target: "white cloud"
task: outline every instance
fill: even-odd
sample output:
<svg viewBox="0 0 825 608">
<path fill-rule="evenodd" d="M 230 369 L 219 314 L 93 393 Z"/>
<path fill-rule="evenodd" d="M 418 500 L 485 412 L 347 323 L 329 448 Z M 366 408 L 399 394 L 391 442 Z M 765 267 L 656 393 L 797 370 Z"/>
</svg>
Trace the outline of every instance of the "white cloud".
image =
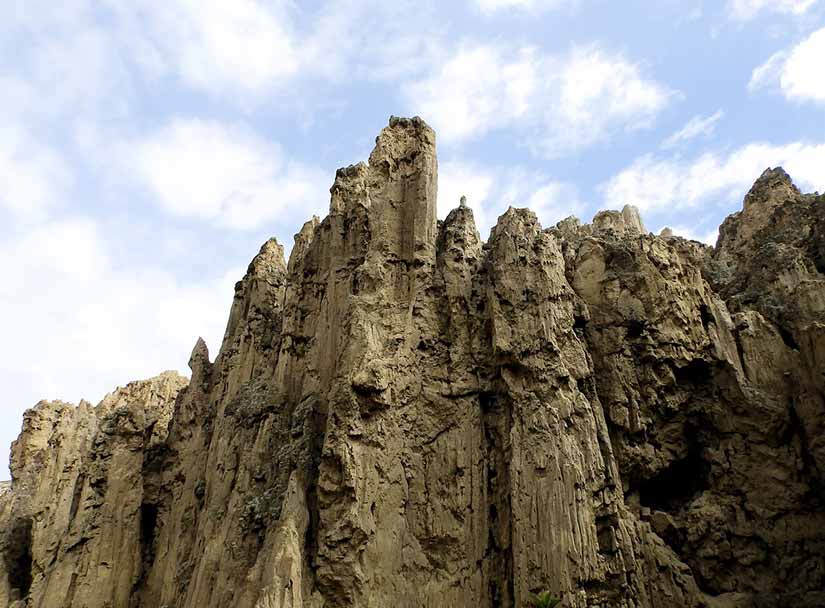
<svg viewBox="0 0 825 608">
<path fill-rule="evenodd" d="M 44 398 L 76 401 L 82 398 L 96 401 L 115 386 L 168 369 L 186 372 L 189 353 L 199 334 L 206 339 L 214 355 L 218 351 L 232 297 L 234 281 L 242 276 L 242 269 L 233 269 L 193 281 L 182 281 L 163 268 L 123 267 L 114 262 L 105 229 L 91 218 L 77 217 L 56 219 L 18 231 L 0 243 L 0 307 L 6 320 L 4 339 L 9 347 L 0 351 L 0 383 L 4 388 L 4 424 L 0 426 L 0 479 L 5 478 L 6 448 L 19 431 L 23 410 Z"/>
<path fill-rule="evenodd" d="M 437 207 L 438 217 L 442 219 L 453 209 L 458 206 L 462 196 L 466 196 L 470 205 L 476 207 L 482 204 L 487 200 L 493 188 L 493 172 L 484 170 L 474 165 L 461 162 L 440 162 L 439 171 L 438 194 Z"/>
<path fill-rule="evenodd" d="M 298 81 L 314 79 L 315 83 L 348 81 L 354 78 L 366 80 L 393 79 L 418 69 L 432 58 L 437 48 L 436 40 L 444 27 L 435 20 L 427 2 L 412 0 L 396 0 L 390 3 L 377 3 L 370 0 L 350 0 L 345 3 L 295 3 L 288 0 L 151 0 L 149 9 L 144 11 L 155 46 L 167 57 L 179 57 L 174 68 L 187 84 L 219 95 L 233 90 L 240 96 L 266 97 L 260 93 L 290 92 Z M 115 0 L 129 6 L 127 0 Z"/>
<path fill-rule="evenodd" d="M 607 206 L 614 208 L 627 203 L 636 205 L 642 211 L 684 209 L 710 203 L 741 199 L 761 173 L 768 167 L 783 166 L 802 189 L 825 190 L 825 173 L 821 170 L 825 163 L 825 144 L 816 145 L 797 142 L 779 146 L 762 143 L 754 143 L 741 147 L 726 155 L 707 153 L 691 160 L 676 158 L 657 158 L 651 155 L 643 156 L 601 186 Z"/>
<path fill-rule="evenodd" d="M 819 0 L 728 0 L 728 12 L 733 19 L 744 21 L 753 19 L 764 12 L 782 13 L 786 14 L 799 15 L 804 13 L 815 4 Z"/>
<path fill-rule="evenodd" d="M 588 48 L 576 50 L 561 62 L 560 104 L 545 114 L 546 126 L 555 125 L 557 120 L 555 113 L 560 111 L 562 126 L 546 145 L 553 147 L 557 146 L 582 147 L 606 137 L 610 131 L 620 128 L 633 130 L 648 125 L 656 114 L 664 108 L 672 94 L 657 82 L 643 78 L 638 67 L 619 56 L 612 57 L 594 46 Z"/>
<path fill-rule="evenodd" d="M 675 147 L 682 143 L 698 137 L 710 137 L 715 131 L 716 125 L 724 116 L 724 112 L 720 110 L 709 116 L 696 115 L 683 128 L 669 136 L 662 144 L 661 147 L 666 149 Z"/>
<path fill-rule="evenodd" d="M 124 114 L 140 93 L 135 87 L 159 88 L 168 79 L 250 109 L 281 95 L 280 103 L 304 107 L 307 98 L 318 94 L 318 85 L 355 80 L 395 79 L 431 61 L 446 25 L 435 20 L 426 3 L 403 0 L 379 4 L 366 0 L 352 0 L 346 3 L 295 3 L 290 0 L 103 0 L 74 0 L 60 3 L 59 10 L 49 0 L 30 0 L 23 2 L 0 3 L 0 27 L 5 38 L 17 36 L 26 43 L 12 67 L 38 88 L 41 110 L 50 114 L 74 112 Z"/>
<path fill-rule="evenodd" d="M 823 74 L 823 57 L 825 57 L 825 27 L 814 32 L 807 38 L 791 49 L 776 53 L 763 64 L 754 69 L 749 85 L 749 90 L 753 91 L 765 87 L 778 85 L 785 97 L 791 100 L 825 103 L 825 78 Z"/>
<path fill-rule="evenodd" d="M 129 150 L 124 160 L 127 170 L 133 170 L 165 210 L 177 216 L 209 220 L 220 226 L 237 229 L 253 229 L 270 220 L 285 219 L 285 214 L 298 211 L 309 218 L 313 213 L 324 215 L 328 208 L 328 175 L 320 170 L 287 160 L 278 146 L 264 140 L 241 127 L 191 119 L 176 121 L 157 132 L 125 146 Z"/>
<path fill-rule="evenodd" d="M 551 226 L 562 219 L 574 215 L 580 215 L 584 209 L 584 204 L 580 201 L 577 189 L 572 185 L 560 182 L 550 182 L 541 186 L 528 197 L 526 206 L 535 212 L 545 228 Z"/>
<path fill-rule="evenodd" d="M 787 51 L 779 51 L 771 56 L 767 61 L 753 69 L 748 85 L 748 90 L 752 92 L 779 82 L 787 59 Z"/>
<path fill-rule="evenodd" d="M 99 120 L 122 115 L 128 109 L 132 83 L 120 36 L 114 24 L 97 22 L 95 18 L 96 5 L 86 0 L 74 0 L 58 4 L 42 0 L 0 3 L 0 38 L 9 41 L 6 47 L 7 61 L 4 66 L 6 75 L 0 83 L 0 103 L 5 115 L 19 119 L 24 116 L 33 123 L 40 124 L 47 120 L 64 120 L 81 115 L 96 116 Z M 9 89 L 14 94 L 7 96 Z"/>
<path fill-rule="evenodd" d="M 674 226 L 668 226 L 675 236 L 679 236 L 691 240 L 699 241 L 708 245 L 715 246 L 718 236 L 718 227 L 708 231 L 699 231 L 694 227 L 689 227 L 682 225 L 676 225 Z M 656 231 L 655 234 L 659 234 L 665 226 Z"/>
<path fill-rule="evenodd" d="M 122 31 L 132 34 L 126 39 L 142 65 L 156 69 L 171 68 L 189 85 L 216 93 L 224 93 L 235 88 L 244 91 L 258 91 L 295 74 L 299 68 L 299 58 L 290 21 L 282 1 L 261 2 L 256 0 L 146 0 L 138 4 L 124 0 L 109 0 L 109 5 L 120 18 Z"/>
<path fill-rule="evenodd" d="M 7 74 L 5 75 L 0 75 L 0 111 L 5 118 L 5 122 L 13 124 L 20 123 L 28 108 L 36 102 L 37 96 L 35 91 L 31 84 L 16 76 Z"/>
<path fill-rule="evenodd" d="M 445 25 L 434 17 L 429 1 L 399 0 L 389 3 L 376 3 L 370 0 L 351 0 L 345 3 L 299 3 L 286 0 L 145 0 L 137 5 L 129 0 L 106 0 L 117 16 L 122 48 L 132 61 L 150 75 L 173 74 L 188 86 L 236 101 L 245 108 L 270 100 L 272 95 L 281 95 L 282 103 L 294 103 L 300 110 L 307 99 L 317 94 L 319 85 L 356 80 L 382 80 L 399 78 L 420 69 L 436 56 Z M 334 104 L 335 100 L 324 99 L 325 103 Z"/>
<path fill-rule="evenodd" d="M 468 204 L 473 210 L 477 228 L 483 239 L 487 238 L 498 217 L 506 211 L 509 206 L 529 208 L 535 212 L 543 226 L 548 227 L 567 216 L 580 214 L 585 207 L 575 186 L 555 180 L 545 174 L 529 171 L 520 167 L 486 167 L 462 161 L 449 161 L 439 164 L 438 214 L 442 219 L 452 209 L 458 206 L 461 196 L 466 196 Z"/>
<path fill-rule="evenodd" d="M 27 275 L 38 276 L 58 276 L 80 282 L 94 281 L 106 268 L 107 262 L 98 228 L 94 221 L 81 217 L 44 223 L 28 228 L 3 247 L 5 262 L 2 275 L 8 278 L 0 292 L 9 297 L 13 296 L 17 286 L 26 282 Z"/>
<path fill-rule="evenodd" d="M 305 29 L 300 40 L 301 76 L 311 75 L 330 82 L 350 82 L 354 80 L 377 81 L 402 79 L 418 72 L 443 56 L 442 43 L 450 24 L 432 8 L 440 5 L 429 0 L 396 0 L 389 2 L 377 3 L 371 0 L 350 0 L 346 2 L 334 2 L 323 4 L 317 13 L 302 15 L 312 26 Z"/>
<path fill-rule="evenodd" d="M 532 12 L 538 10 L 554 9 L 571 3 L 571 0 L 474 0 L 476 6 L 480 9 L 482 13 L 491 14 L 503 10 L 515 9 Z"/>
<path fill-rule="evenodd" d="M 5 208 L 11 212 L 16 221 L 30 222 L 44 219 L 50 210 L 57 206 L 64 191 L 71 186 L 73 179 L 72 172 L 59 154 L 46 146 L 38 144 L 32 134 L 21 128 L 0 123 L 0 208 Z"/>
<path fill-rule="evenodd" d="M 526 116 L 531 108 L 539 84 L 541 60 L 532 49 L 523 49 L 508 58 L 496 47 L 473 46 L 461 48 L 441 65 L 437 72 L 426 79 L 406 87 L 405 92 L 412 106 L 435 125 L 440 138 L 447 142 L 461 140 L 481 135 L 487 131 L 507 126 Z"/>
<path fill-rule="evenodd" d="M 807 39 L 791 50 L 783 70 L 780 81 L 782 89 L 787 97 L 793 99 L 810 100 L 825 103 L 825 73 L 823 69 L 823 63 L 825 59 L 825 27 L 809 35 Z"/>
<path fill-rule="evenodd" d="M 411 110 L 428 118 L 436 128 L 442 140 L 449 144 L 480 136 L 490 130 L 513 128 L 531 131 L 529 145 L 550 158 L 569 153 L 607 139 L 616 132 L 639 129 L 649 125 L 670 99 L 673 93 L 662 85 L 642 75 L 640 67 L 619 55 L 609 54 L 597 46 L 577 48 L 564 55 L 543 55 L 533 48 L 523 48 L 513 51 L 496 46 L 463 44 L 428 76 L 405 87 L 403 91 Z"/>
</svg>

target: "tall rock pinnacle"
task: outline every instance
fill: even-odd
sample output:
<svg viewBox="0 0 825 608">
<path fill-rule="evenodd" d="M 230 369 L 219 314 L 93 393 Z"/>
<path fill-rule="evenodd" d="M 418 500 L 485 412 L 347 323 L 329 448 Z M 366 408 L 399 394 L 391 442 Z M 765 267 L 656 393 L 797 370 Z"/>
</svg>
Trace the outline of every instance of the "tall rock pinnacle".
<svg viewBox="0 0 825 608">
<path fill-rule="evenodd" d="M 378 246 L 402 261 L 412 262 L 417 259 L 429 260 L 433 259 L 436 234 L 437 163 L 435 152 L 435 133 L 419 118 L 408 119 L 392 117 L 389 124 L 376 139 L 376 144 L 366 165 L 362 163 L 339 171 L 332 189 L 331 213 L 349 213 L 355 204 L 369 210 L 371 240 Z"/>
</svg>

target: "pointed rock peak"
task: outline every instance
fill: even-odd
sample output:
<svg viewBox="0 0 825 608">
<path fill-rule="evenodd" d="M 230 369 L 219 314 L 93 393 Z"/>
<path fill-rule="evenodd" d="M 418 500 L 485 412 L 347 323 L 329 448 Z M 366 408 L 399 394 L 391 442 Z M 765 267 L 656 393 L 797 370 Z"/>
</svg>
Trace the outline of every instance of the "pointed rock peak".
<svg viewBox="0 0 825 608">
<path fill-rule="evenodd" d="M 640 215 L 640 213 L 637 207 L 628 204 L 624 206 L 621 213 L 625 223 L 626 232 L 629 232 L 640 235 L 647 233 Z"/>
<path fill-rule="evenodd" d="M 248 268 L 247 275 L 257 276 L 269 274 L 275 271 L 286 272 L 286 264 L 283 246 L 279 244 L 276 238 L 272 237 L 263 244 L 258 254 L 253 259 Z"/>
<path fill-rule="evenodd" d="M 454 247 L 464 248 L 468 253 L 477 253 L 481 247 L 481 240 L 477 230 L 472 209 L 464 205 L 451 210 L 444 222 L 440 223 L 438 249 L 440 251 L 446 251 Z"/>
<path fill-rule="evenodd" d="M 210 361 L 208 348 L 203 338 L 199 337 L 194 347 L 188 364 L 192 373 L 191 376 L 191 386 L 197 386 L 205 382 L 210 375 L 212 370 L 212 364 Z"/>
<path fill-rule="evenodd" d="M 162 372 L 157 376 L 148 381 L 160 386 L 171 385 L 177 385 L 188 380 L 176 370 L 167 370 Z M 203 342 L 202 338 L 198 338 L 200 342 Z M 206 354 L 208 361 L 208 348 Z M 205 341 L 203 345 L 205 349 L 206 347 Z"/>
<path fill-rule="evenodd" d="M 366 185 L 369 168 L 366 163 L 360 163 L 337 169 L 334 184 L 330 189 L 330 214 L 345 213 L 355 205 L 359 204 L 366 208 L 370 208 L 370 201 Z"/>
<path fill-rule="evenodd" d="M 279 244 L 275 237 L 270 237 L 261 247 L 258 255 L 266 256 L 283 257 L 283 246 Z"/>
<path fill-rule="evenodd" d="M 195 373 L 197 368 L 210 364 L 208 347 L 203 338 L 199 337 L 192 351 L 189 362 L 190 369 Z"/>
<path fill-rule="evenodd" d="M 429 152 L 429 155 L 434 156 L 435 141 L 435 133 L 420 117 L 404 118 L 392 116 L 389 121 L 389 126 L 384 128 L 376 139 L 376 143 L 369 159 L 370 166 L 383 167 L 393 171 L 401 161 L 413 162 L 423 153 Z M 426 162 L 426 158 L 420 159 Z"/>
<path fill-rule="evenodd" d="M 294 244 L 290 254 L 288 265 L 288 271 L 291 272 L 299 265 L 304 258 L 313 240 L 316 229 L 320 223 L 318 216 L 313 216 L 311 220 L 305 222 L 300 231 L 294 235 Z"/>
<path fill-rule="evenodd" d="M 580 220 L 575 216 L 571 215 L 557 222 L 556 225 L 548 230 L 549 231 L 555 232 L 565 238 L 572 238 L 580 234 L 582 227 Z"/>
<path fill-rule="evenodd" d="M 464 223 L 471 223 L 474 227 L 475 223 L 473 210 L 466 204 L 466 197 L 462 196 L 458 207 L 452 209 L 444 221 L 445 224 Z"/>
<path fill-rule="evenodd" d="M 459 207 L 451 210 L 443 222 L 444 225 L 459 224 L 475 224 L 473 210 L 467 207 Z"/>
<path fill-rule="evenodd" d="M 358 163 L 337 169 L 334 183 L 330 191 L 334 194 L 336 187 L 341 187 L 349 182 L 363 180 L 367 174 L 368 170 L 368 165 L 363 162 L 358 162 Z"/>
<path fill-rule="evenodd" d="M 620 235 L 637 236 L 645 234 L 647 232 L 643 224 L 638 210 L 635 206 L 629 205 L 625 205 L 622 211 L 608 210 L 601 211 L 596 214 L 592 221 L 592 230 L 594 234 L 601 232 L 610 232 Z"/>
<path fill-rule="evenodd" d="M 313 215 L 311 219 L 305 222 L 302 227 L 298 234 L 294 237 L 296 241 L 302 238 L 311 238 L 313 235 L 315 230 L 320 223 L 319 216 Z"/>
<path fill-rule="evenodd" d="M 793 186 L 793 181 L 789 174 L 785 171 L 783 167 L 779 166 L 779 167 L 765 169 L 754 185 L 764 182 L 765 183 L 781 184 L 791 186 Z"/>
<path fill-rule="evenodd" d="M 737 250 L 742 254 L 753 246 L 754 239 L 759 242 L 758 233 L 772 223 L 775 210 L 790 201 L 798 200 L 801 194 L 791 178 L 781 167 L 766 169 L 753 185 L 744 199 L 742 211 L 734 213 L 727 217 L 720 227 L 715 253 L 717 257 L 723 257 Z"/>
<path fill-rule="evenodd" d="M 434 132 L 418 117 L 412 119 L 392 117 L 388 126 L 383 129 L 377 138 L 375 147 L 370 156 L 366 174 L 357 182 L 348 184 L 349 189 L 333 193 L 333 202 L 339 195 L 344 209 L 353 209 L 359 203 L 368 210 L 371 245 L 402 260 L 424 264 L 434 261 L 437 232 L 436 202 L 437 196 L 437 165 Z"/>
<path fill-rule="evenodd" d="M 794 184 L 790 176 L 780 167 L 766 169 L 753 185 L 744 200 L 744 208 L 746 212 L 752 206 L 760 206 L 773 207 L 782 202 L 800 195 L 800 191 Z"/>
<path fill-rule="evenodd" d="M 490 242 L 494 241 L 498 238 L 506 234 L 513 234 L 520 233 L 533 234 L 541 232 L 541 226 L 536 215 L 532 210 L 525 208 L 516 208 L 510 205 L 506 212 L 499 217 L 497 222 L 491 231 Z"/>
<path fill-rule="evenodd" d="M 571 215 L 557 222 L 556 227 L 562 227 L 566 226 L 578 228 L 581 224 L 580 220 L 577 216 Z"/>
</svg>

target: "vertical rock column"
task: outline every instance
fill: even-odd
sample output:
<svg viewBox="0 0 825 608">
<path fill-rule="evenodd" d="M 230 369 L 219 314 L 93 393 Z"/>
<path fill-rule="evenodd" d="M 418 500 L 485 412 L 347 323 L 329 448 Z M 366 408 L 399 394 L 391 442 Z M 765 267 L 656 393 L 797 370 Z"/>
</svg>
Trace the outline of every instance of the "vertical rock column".
<svg viewBox="0 0 825 608">
<path fill-rule="evenodd" d="M 341 336 L 322 375 L 329 378 L 327 423 L 318 484 L 317 581 L 324 596 L 341 605 L 360 605 L 373 582 L 366 579 L 397 572 L 402 556 L 385 551 L 392 538 L 403 534 L 404 523 L 390 513 L 400 512 L 404 499 L 400 489 L 404 484 L 400 454 L 404 441 L 392 411 L 410 404 L 421 389 L 421 378 L 414 373 L 418 338 L 426 321 L 426 290 L 431 283 L 435 261 L 436 223 L 436 166 L 434 133 L 421 119 L 392 119 L 377 139 L 368 162 L 339 171 L 332 189 L 331 216 L 323 223 L 320 241 L 311 247 L 329 249 L 331 268 L 324 317 L 334 321 L 333 335 Z"/>
<path fill-rule="evenodd" d="M 584 348 L 574 331 L 575 295 L 565 279 L 563 258 L 556 238 L 542 231 L 532 211 L 511 209 L 501 217 L 491 236 L 487 261 L 488 282 L 487 295 L 492 335 L 492 353 L 500 378 L 491 398 L 497 402 L 485 412 L 488 434 L 496 439 L 488 464 L 492 499 L 490 511 L 493 546 L 490 577 L 491 605 L 522 606 L 534 592 L 547 591 L 570 597 L 570 606 L 588 601 L 587 586 L 604 584 L 610 561 L 623 550 L 616 509 L 621 500 L 600 405 L 591 403 L 581 389 L 592 374 Z M 597 530 L 597 516 L 603 520 Z"/>
</svg>

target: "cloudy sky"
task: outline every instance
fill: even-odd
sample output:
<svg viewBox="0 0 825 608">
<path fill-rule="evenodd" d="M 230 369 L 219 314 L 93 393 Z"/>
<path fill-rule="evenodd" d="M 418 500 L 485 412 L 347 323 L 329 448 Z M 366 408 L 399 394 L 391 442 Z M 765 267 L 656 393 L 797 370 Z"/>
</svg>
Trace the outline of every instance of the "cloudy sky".
<svg viewBox="0 0 825 608">
<path fill-rule="evenodd" d="M 712 243 L 721 218 L 737 209 L 749 185 L 768 166 L 783 165 L 804 190 L 825 190 L 825 0 L 475 0 L 437 1 L 199 0 L 3 0 L 0 5 L 0 305 L 5 346 L 0 354 L 0 478 L 7 477 L 7 447 L 18 432 L 24 410 L 42 398 L 97 401 L 115 386 L 168 369 L 186 370 L 187 357 L 199 334 L 217 351 L 234 286 L 263 240 L 275 234 L 288 248 L 299 225 L 313 213 L 324 214 L 335 169 L 367 158 L 375 136 L 391 115 L 421 115 L 437 130 L 440 157 L 439 212 L 442 216 L 466 193 L 485 237 L 507 205 L 532 206 L 546 226 L 572 213 L 586 220 L 598 209 L 636 203 L 651 231 L 670 224 L 680 234 Z"/>
</svg>

